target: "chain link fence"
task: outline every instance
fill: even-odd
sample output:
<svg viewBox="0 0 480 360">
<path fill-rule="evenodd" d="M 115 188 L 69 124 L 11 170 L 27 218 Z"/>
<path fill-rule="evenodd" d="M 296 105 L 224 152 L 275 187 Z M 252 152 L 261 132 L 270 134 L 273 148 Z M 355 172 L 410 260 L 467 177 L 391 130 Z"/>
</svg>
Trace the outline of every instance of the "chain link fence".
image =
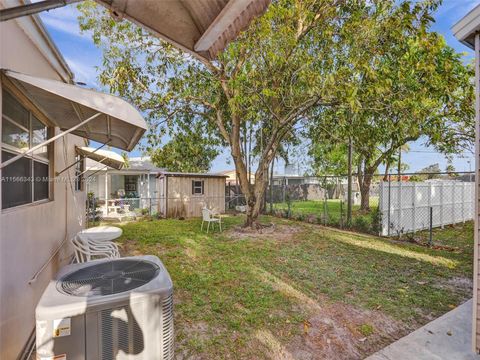
<svg viewBox="0 0 480 360">
<path fill-rule="evenodd" d="M 390 176 L 389 181 L 380 183 L 380 202 L 379 209 L 381 221 L 381 228 L 380 235 L 400 237 L 404 235 L 414 235 L 419 232 L 428 231 L 431 235 L 433 229 L 462 224 L 472 220 L 474 216 L 475 186 L 474 173 L 450 174 L 423 174 L 423 176 L 413 175 L 406 181 L 398 181 L 397 177 Z"/>
<path fill-rule="evenodd" d="M 144 219 L 157 218 L 175 218 L 179 219 L 202 216 L 202 209 L 206 207 L 216 213 L 224 213 L 230 205 L 227 201 L 225 196 L 188 196 L 145 198 L 122 198 L 108 199 L 95 197 L 90 195 L 87 199 L 86 209 L 87 208 L 86 218 L 89 226 L 93 226 L 101 222 L 119 222 Z"/>
<path fill-rule="evenodd" d="M 443 227 L 473 220 L 474 202 L 474 172 L 463 172 L 461 173 L 406 173 L 398 175 L 381 175 L 373 176 L 368 191 L 364 188 L 362 194 L 368 198 L 362 202 L 361 186 L 357 177 L 353 176 L 351 194 L 348 193 L 348 178 L 344 176 L 282 178 L 276 177 L 270 182 L 266 195 L 265 212 L 275 216 L 309 222 L 383 236 L 401 236 Z M 347 200 L 350 195 L 352 202 L 352 209 L 349 216 Z"/>
<path fill-rule="evenodd" d="M 363 210 L 361 204 L 361 189 L 356 179 L 352 183 L 352 190 L 350 194 L 352 207 L 350 217 L 348 210 L 348 178 L 344 176 L 329 176 L 327 177 L 311 177 L 287 178 L 275 177 L 267 189 L 265 212 L 275 216 L 346 229 L 355 229 L 369 233 L 378 233 L 379 224 L 378 213 L 379 187 L 380 177 L 374 178 L 370 187 L 366 193 L 368 198 Z"/>
<path fill-rule="evenodd" d="M 473 171 L 466 173 L 446 173 L 410 174 L 374 176 L 369 187 L 362 187 L 356 176 L 353 177 L 351 193 L 348 192 L 348 180 L 346 176 L 310 177 L 275 177 L 268 186 L 263 201 L 264 213 L 275 216 L 383 236 L 400 237 L 405 235 L 430 233 L 430 242 L 432 230 L 471 221 L 474 215 L 475 180 Z M 89 195 L 87 202 L 87 220 L 91 225 L 103 221 L 124 221 L 152 217 L 184 218 L 201 216 L 201 209 L 206 207 L 218 213 L 246 212 L 246 200 L 238 185 L 226 184 L 224 196 L 211 197 L 207 196 L 196 197 L 100 199 Z M 351 199 L 351 212 L 348 208 L 349 195 Z"/>
</svg>

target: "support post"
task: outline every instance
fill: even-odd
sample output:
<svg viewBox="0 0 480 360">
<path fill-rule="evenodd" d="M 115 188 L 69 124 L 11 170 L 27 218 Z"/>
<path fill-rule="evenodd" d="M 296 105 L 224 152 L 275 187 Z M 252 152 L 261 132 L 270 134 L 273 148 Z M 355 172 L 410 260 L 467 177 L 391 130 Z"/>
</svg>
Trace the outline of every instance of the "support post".
<svg viewBox="0 0 480 360">
<path fill-rule="evenodd" d="M 417 191 L 416 182 L 413 183 L 412 196 L 412 224 L 413 232 L 415 235 L 416 229 L 416 205 L 417 207 L 416 201 L 416 197 L 417 197 L 416 193 Z"/>
<path fill-rule="evenodd" d="M 108 170 L 106 170 L 105 173 L 105 200 L 106 212 L 108 216 Z"/>
<path fill-rule="evenodd" d="M 443 230 L 444 227 L 444 207 L 443 203 L 444 199 L 444 185 L 443 181 L 440 185 L 440 200 L 439 204 L 440 208 L 440 225 Z"/>
<path fill-rule="evenodd" d="M 433 244 L 433 208 L 431 207 L 429 207 L 429 242 L 429 246 L 432 246 Z"/>
<path fill-rule="evenodd" d="M 391 225 L 390 227 L 391 215 L 391 174 L 388 174 L 388 203 L 387 222 L 387 236 L 390 236 L 390 232 Z"/>
<path fill-rule="evenodd" d="M 348 169 L 347 190 L 347 226 L 350 226 L 352 221 L 352 139 L 350 135 L 348 145 Z"/>
</svg>

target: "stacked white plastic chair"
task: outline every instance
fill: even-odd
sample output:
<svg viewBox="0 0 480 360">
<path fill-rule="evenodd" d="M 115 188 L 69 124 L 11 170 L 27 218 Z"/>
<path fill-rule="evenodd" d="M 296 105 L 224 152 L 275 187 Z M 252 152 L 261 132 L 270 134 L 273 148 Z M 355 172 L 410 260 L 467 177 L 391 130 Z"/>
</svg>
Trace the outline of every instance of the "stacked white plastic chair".
<svg viewBox="0 0 480 360">
<path fill-rule="evenodd" d="M 112 241 L 112 237 L 101 238 L 101 237 L 86 233 L 82 231 L 77 234 L 72 240 L 75 252 L 75 258 L 76 262 L 81 263 L 101 258 L 119 258 L 120 256 L 118 245 Z M 119 230 L 119 237 L 121 234 L 121 229 L 116 228 Z"/>
</svg>

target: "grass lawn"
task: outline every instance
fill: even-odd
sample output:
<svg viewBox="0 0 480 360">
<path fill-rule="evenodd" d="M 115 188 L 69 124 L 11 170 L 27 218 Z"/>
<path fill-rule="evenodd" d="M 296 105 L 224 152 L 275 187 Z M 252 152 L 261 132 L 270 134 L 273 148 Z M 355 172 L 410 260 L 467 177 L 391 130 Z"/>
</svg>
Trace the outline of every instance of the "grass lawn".
<svg viewBox="0 0 480 360">
<path fill-rule="evenodd" d="M 265 222 L 274 222 L 276 226 L 265 230 L 263 234 L 244 232 L 235 227 L 244 220 L 241 216 L 225 218 L 227 230 L 222 233 L 207 234 L 200 233 L 200 219 L 142 221 L 122 225 L 124 233 L 120 241 L 124 255 L 154 254 L 160 257 L 172 276 L 175 288 L 176 356 L 182 359 L 295 359 L 299 358 L 360 359 L 456 306 L 471 296 L 471 286 L 473 247 L 473 228 L 471 223 L 444 230 L 444 235 L 435 237 L 441 244 L 455 247 L 455 251 L 434 250 L 421 246 L 271 217 L 261 218 Z"/>
<path fill-rule="evenodd" d="M 290 217 L 295 218 L 312 216 L 316 217 L 315 223 L 338 226 L 344 227 L 346 221 L 347 203 L 338 199 L 329 199 L 325 202 L 320 200 L 292 201 L 290 205 Z M 352 205 L 352 227 L 361 231 L 378 233 L 378 230 L 371 228 L 374 220 L 373 216 L 373 212 L 369 214 L 363 214 L 359 211 L 360 207 L 359 205 Z M 285 212 L 288 210 L 288 205 L 285 201 L 284 203 L 277 203 L 273 204 L 273 209 Z M 371 209 L 375 209 L 378 205 L 378 197 L 371 197 L 370 202 Z M 269 210 L 269 204 L 267 204 L 267 209 Z"/>
</svg>

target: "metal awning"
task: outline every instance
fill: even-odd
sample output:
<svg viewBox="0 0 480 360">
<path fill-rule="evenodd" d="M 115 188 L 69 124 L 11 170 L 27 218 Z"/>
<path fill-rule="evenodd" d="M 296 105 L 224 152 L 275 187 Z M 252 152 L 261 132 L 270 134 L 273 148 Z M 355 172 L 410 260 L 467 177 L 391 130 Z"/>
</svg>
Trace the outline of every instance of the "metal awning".
<svg viewBox="0 0 480 360">
<path fill-rule="evenodd" d="M 257 16 L 263 14 L 271 0 L 169 0 L 165 1 L 153 0 L 95 0 L 100 4 L 109 9 L 113 17 L 119 20 L 125 18 L 130 20 L 168 42 L 201 58 L 212 59 L 231 41 Z M 32 4 L 28 4 L 0 10 L 0 21 L 4 21 L 73 3 L 80 0 L 45 0 Z"/>
<path fill-rule="evenodd" d="M 235 39 L 239 32 L 246 28 L 254 17 L 263 14 L 271 0 L 171 0 L 167 1 L 149 0 L 95 0 L 109 9 L 113 16 L 119 19 L 126 18 L 154 33 L 157 36 L 189 52 L 211 60 L 231 41 Z"/>
<path fill-rule="evenodd" d="M 112 151 L 97 149 L 90 147 L 77 147 L 76 149 L 77 153 L 88 158 L 107 166 L 115 169 L 119 170 L 123 168 L 125 164 L 124 158 L 120 155 Z"/>
<path fill-rule="evenodd" d="M 35 77 L 4 69 L 5 76 L 21 89 L 25 94 L 52 122 L 62 130 L 101 143 L 107 143 L 111 146 L 127 151 L 132 151 L 148 127 L 141 114 L 129 103 L 117 97 L 54 80 Z M 84 121 L 91 118 L 91 121 Z M 84 125 L 79 126 L 83 121 Z"/>
</svg>

